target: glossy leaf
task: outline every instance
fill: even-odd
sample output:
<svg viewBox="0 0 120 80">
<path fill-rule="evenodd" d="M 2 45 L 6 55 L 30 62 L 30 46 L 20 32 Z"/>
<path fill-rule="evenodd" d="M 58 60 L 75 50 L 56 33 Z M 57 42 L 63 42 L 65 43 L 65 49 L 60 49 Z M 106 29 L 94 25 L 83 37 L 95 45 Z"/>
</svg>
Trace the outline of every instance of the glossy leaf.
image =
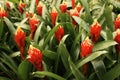
<svg viewBox="0 0 120 80">
<path fill-rule="evenodd" d="M 103 75 L 102 80 L 113 80 L 119 76 L 120 74 L 119 70 L 120 72 L 120 64 L 118 64 L 106 73 Z"/>
<path fill-rule="evenodd" d="M 107 26 L 112 32 L 114 30 L 113 25 L 112 12 L 112 6 L 106 6 L 104 13 L 104 14 L 106 21 Z"/>
<path fill-rule="evenodd" d="M 57 80 L 67 80 L 62 77 L 51 72 L 43 71 L 36 71 L 38 72 L 33 72 L 33 76 L 36 77 L 40 77 L 41 79 L 41 76 L 46 76 L 51 77 Z"/>
<path fill-rule="evenodd" d="M 68 71 L 70 69 L 68 61 L 69 53 L 64 43 L 61 43 L 60 45 L 59 43 L 58 52 L 59 53 L 63 63 L 66 70 Z"/>
<path fill-rule="evenodd" d="M 21 61 L 23 62 L 19 65 L 18 70 L 18 75 L 20 80 L 27 80 L 28 78 L 30 66 L 30 62 L 29 64 L 28 60 L 23 60 L 25 61 Z"/>
<path fill-rule="evenodd" d="M 34 40 L 37 44 L 38 42 L 38 41 L 40 34 L 41 29 L 43 26 L 44 22 L 41 22 L 41 23 L 38 27 L 35 33 L 34 38 Z"/>
<path fill-rule="evenodd" d="M 8 27 L 12 35 L 14 35 L 15 31 L 15 29 L 12 23 L 8 18 L 4 17 L 4 20 Z"/>
<path fill-rule="evenodd" d="M 0 75 L 0 80 L 10 80 L 10 79 L 6 77 L 1 77 Z"/>
<path fill-rule="evenodd" d="M 117 44 L 115 41 L 109 40 L 107 41 L 103 41 L 98 43 L 94 45 L 93 52 L 96 51 L 105 49 L 109 47 Z"/>
<path fill-rule="evenodd" d="M 70 56 L 68 60 L 70 67 L 70 68 L 72 72 L 76 79 L 77 80 L 86 80 L 86 78 L 84 76 L 79 70 L 73 63 L 70 59 Z"/>
</svg>

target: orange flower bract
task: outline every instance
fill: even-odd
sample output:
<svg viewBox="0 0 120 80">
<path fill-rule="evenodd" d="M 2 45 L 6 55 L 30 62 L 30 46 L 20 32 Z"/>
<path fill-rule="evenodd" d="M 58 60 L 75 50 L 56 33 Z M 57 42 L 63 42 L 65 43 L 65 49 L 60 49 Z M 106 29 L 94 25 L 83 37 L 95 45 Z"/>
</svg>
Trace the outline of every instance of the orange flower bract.
<svg viewBox="0 0 120 80">
<path fill-rule="evenodd" d="M 43 5 L 40 1 L 39 4 L 37 6 L 37 12 L 41 17 L 42 15 L 42 13 Z"/>
<path fill-rule="evenodd" d="M 60 42 L 62 38 L 64 35 L 64 28 L 63 27 L 59 27 L 55 33 L 55 35 L 56 39 Z"/>
<path fill-rule="evenodd" d="M 29 62 L 30 62 L 34 65 L 36 69 L 40 71 L 43 70 L 42 59 L 42 54 L 40 50 L 36 48 L 31 45 L 30 46 L 28 51 L 29 57 L 28 58 Z"/>
<path fill-rule="evenodd" d="M 90 26 L 90 31 L 91 37 L 93 42 L 96 43 L 97 42 L 100 35 L 100 33 L 102 29 L 101 25 L 96 21 Z"/>
<path fill-rule="evenodd" d="M 61 5 L 60 3 L 60 9 L 62 13 L 65 13 L 67 10 L 67 6 L 66 2 L 63 1 Z"/>
<path fill-rule="evenodd" d="M 16 31 L 14 36 L 14 40 L 19 48 L 20 49 L 21 57 L 24 61 L 24 50 L 26 37 L 26 34 L 19 26 Z"/>
<path fill-rule="evenodd" d="M 37 26 L 39 22 L 36 15 L 35 16 L 35 13 L 33 17 L 29 19 L 30 31 L 30 38 L 33 39 L 35 31 L 36 31 L 37 27 Z"/>
<path fill-rule="evenodd" d="M 89 38 L 85 39 L 81 44 L 81 53 L 80 53 L 82 58 L 86 57 L 87 56 L 92 53 L 93 46 L 90 42 Z"/>
<path fill-rule="evenodd" d="M 118 29 L 117 28 L 116 33 L 114 40 L 115 41 L 118 43 L 115 47 L 116 47 L 116 50 L 119 54 L 120 50 L 120 29 Z"/>
<path fill-rule="evenodd" d="M 26 6 L 26 4 L 21 1 L 20 0 L 18 7 L 18 8 L 19 11 L 22 15 Z"/>
<path fill-rule="evenodd" d="M 120 30 L 120 14 L 119 14 L 114 22 L 115 29 L 117 30 L 119 28 Z"/>
<path fill-rule="evenodd" d="M 52 22 L 52 26 L 54 27 L 55 25 L 56 19 L 58 15 L 57 9 L 56 11 L 55 7 L 54 6 L 50 14 Z"/>
<path fill-rule="evenodd" d="M 0 8 L 0 18 L 7 17 L 8 17 L 8 15 L 6 11 L 1 7 Z"/>
</svg>

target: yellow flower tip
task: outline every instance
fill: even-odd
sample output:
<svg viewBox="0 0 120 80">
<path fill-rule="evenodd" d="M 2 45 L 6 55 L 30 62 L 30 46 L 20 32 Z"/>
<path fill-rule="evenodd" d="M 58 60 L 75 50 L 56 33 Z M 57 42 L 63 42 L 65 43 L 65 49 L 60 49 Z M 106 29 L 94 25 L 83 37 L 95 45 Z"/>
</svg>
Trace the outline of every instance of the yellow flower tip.
<svg viewBox="0 0 120 80">
<path fill-rule="evenodd" d="M 116 32 L 118 34 L 120 34 L 120 29 L 117 29 Z"/>
<path fill-rule="evenodd" d="M 79 3 L 77 3 L 77 6 L 81 6 L 81 4 Z"/>
<path fill-rule="evenodd" d="M 56 8 L 54 6 L 52 9 L 52 12 L 57 12 Z"/>
<path fill-rule="evenodd" d="M 63 0 L 62 4 L 66 4 L 66 1 Z"/>
<path fill-rule="evenodd" d="M 72 12 L 74 13 L 78 13 L 77 9 L 75 7 Z"/>
<path fill-rule="evenodd" d="M 29 49 L 33 49 L 34 48 L 31 44 L 29 48 Z"/>
<path fill-rule="evenodd" d="M 117 17 L 120 18 L 120 14 L 119 13 Z"/>
<path fill-rule="evenodd" d="M 40 0 L 37 6 L 37 7 L 42 6 L 43 6 L 43 4 Z"/>
</svg>

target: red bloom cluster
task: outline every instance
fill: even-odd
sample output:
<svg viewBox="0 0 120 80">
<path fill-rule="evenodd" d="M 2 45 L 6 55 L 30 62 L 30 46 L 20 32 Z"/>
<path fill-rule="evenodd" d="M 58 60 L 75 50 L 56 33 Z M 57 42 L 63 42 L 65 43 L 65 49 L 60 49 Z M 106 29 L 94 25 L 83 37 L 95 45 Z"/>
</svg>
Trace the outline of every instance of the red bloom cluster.
<svg viewBox="0 0 120 80">
<path fill-rule="evenodd" d="M 82 58 L 86 57 L 87 56 L 92 53 L 93 46 L 90 42 L 89 38 L 85 39 L 81 44 L 81 53 L 80 53 Z"/>
<path fill-rule="evenodd" d="M 72 9 L 74 9 L 75 4 L 75 0 L 72 0 Z"/>
<path fill-rule="evenodd" d="M 37 6 L 37 12 L 41 17 L 42 15 L 42 13 L 43 5 L 40 1 L 39 4 Z"/>
<path fill-rule="evenodd" d="M 64 35 L 64 28 L 63 27 L 59 27 L 55 33 L 55 35 L 56 39 L 60 42 L 62 38 Z"/>
<path fill-rule="evenodd" d="M 67 9 L 67 5 L 66 2 L 63 1 L 61 5 L 60 3 L 60 9 L 62 13 L 65 13 Z"/>
<path fill-rule="evenodd" d="M 39 2 L 39 1 L 40 0 L 36 0 L 35 2 L 37 6 Z"/>
<path fill-rule="evenodd" d="M 30 46 L 28 52 L 29 55 L 28 60 L 34 65 L 36 69 L 40 71 L 43 70 L 42 59 L 42 54 L 40 50 L 36 48 L 31 45 Z"/>
<path fill-rule="evenodd" d="M 50 14 L 52 21 L 52 25 L 54 28 L 56 20 L 56 19 L 58 15 L 58 13 L 55 7 L 54 6 Z"/>
<path fill-rule="evenodd" d="M 14 36 L 14 40 L 19 48 L 20 50 L 22 60 L 24 60 L 24 50 L 26 37 L 26 34 L 19 26 L 16 31 Z"/>
<path fill-rule="evenodd" d="M 97 21 L 93 21 L 95 22 L 90 26 L 90 31 L 91 37 L 93 42 L 96 43 L 97 42 L 100 35 L 101 29 L 102 29 L 100 25 Z"/>
<path fill-rule="evenodd" d="M 19 11 L 22 15 L 26 6 L 26 4 L 21 1 L 20 0 L 18 7 L 18 8 Z"/>
<path fill-rule="evenodd" d="M 119 28 L 120 30 L 120 14 L 119 14 L 114 22 L 115 29 L 117 30 Z"/>
<path fill-rule="evenodd" d="M 30 31 L 30 38 L 33 39 L 35 31 L 36 31 L 37 27 L 37 26 L 39 22 L 36 15 L 35 16 L 35 13 L 33 17 L 29 19 Z"/>
<path fill-rule="evenodd" d="M 119 44 L 116 45 L 116 50 L 119 54 L 120 50 L 120 29 L 118 29 L 117 28 L 116 33 L 114 40 L 115 41 Z"/>
<path fill-rule="evenodd" d="M 8 17 L 7 13 L 1 6 L 0 8 L 0 18 L 7 17 Z"/>
</svg>

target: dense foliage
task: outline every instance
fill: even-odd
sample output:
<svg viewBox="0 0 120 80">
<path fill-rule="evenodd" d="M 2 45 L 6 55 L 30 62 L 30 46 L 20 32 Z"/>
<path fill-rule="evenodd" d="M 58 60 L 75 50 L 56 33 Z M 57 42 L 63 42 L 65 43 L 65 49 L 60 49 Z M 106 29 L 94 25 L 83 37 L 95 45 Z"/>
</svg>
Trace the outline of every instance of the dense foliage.
<svg viewBox="0 0 120 80">
<path fill-rule="evenodd" d="M 0 80 L 120 80 L 120 23 L 120 0 L 0 0 Z"/>
</svg>

